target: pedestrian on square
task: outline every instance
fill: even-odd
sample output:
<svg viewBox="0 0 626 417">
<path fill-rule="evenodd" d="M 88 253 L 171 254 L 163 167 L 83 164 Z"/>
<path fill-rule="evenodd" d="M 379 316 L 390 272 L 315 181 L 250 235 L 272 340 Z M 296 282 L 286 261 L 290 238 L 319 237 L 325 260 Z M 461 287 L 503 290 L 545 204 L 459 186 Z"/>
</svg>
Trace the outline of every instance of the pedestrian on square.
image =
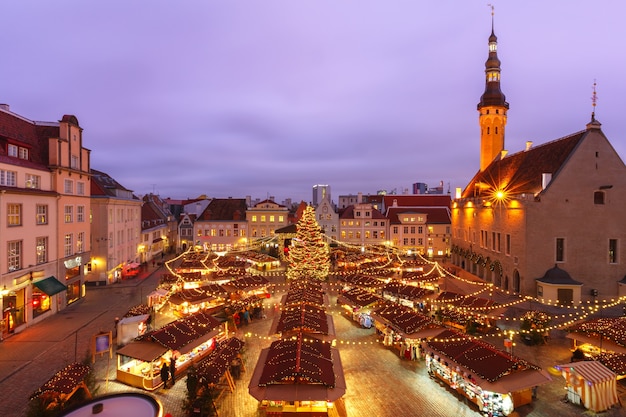
<svg viewBox="0 0 626 417">
<path fill-rule="evenodd" d="M 176 363 L 176 358 L 173 356 L 171 357 L 169 370 L 171 381 L 171 387 L 173 387 L 175 383 Z"/>
<path fill-rule="evenodd" d="M 163 382 L 163 387 L 166 388 L 167 388 L 167 383 L 169 379 L 169 368 L 167 362 L 164 362 L 161 368 L 160 374 Z"/>
</svg>

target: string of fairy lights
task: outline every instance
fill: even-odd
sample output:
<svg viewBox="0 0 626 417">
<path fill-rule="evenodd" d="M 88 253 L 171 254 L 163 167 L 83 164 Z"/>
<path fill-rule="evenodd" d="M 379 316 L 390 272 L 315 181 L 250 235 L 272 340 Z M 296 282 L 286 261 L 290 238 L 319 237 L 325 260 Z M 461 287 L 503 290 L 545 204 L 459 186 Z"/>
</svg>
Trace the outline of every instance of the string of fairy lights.
<svg viewBox="0 0 626 417">
<path fill-rule="evenodd" d="M 417 277 L 418 284 L 431 284 L 440 280 L 448 280 L 457 281 L 477 287 L 475 291 L 465 294 L 455 294 L 450 298 L 439 299 L 434 297 L 424 300 L 436 309 L 452 311 L 480 321 L 488 320 L 508 323 L 507 328 L 522 322 L 526 318 L 504 316 L 499 312 L 509 307 L 521 306 L 526 303 L 531 311 L 535 302 L 535 309 L 546 306 L 559 311 L 548 314 L 544 327 L 536 327 L 532 331 L 543 332 L 566 328 L 577 322 L 585 319 L 591 315 L 626 302 L 626 297 L 604 300 L 584 301 L 571 305 L 560 304 L 556 301 L 524 296 L 498 288 L 492 283 L 467 279 L 456 275 L 453 268 L 447 268 L 437 261 L 426 259 L 420 253 L 415 254 L 415 259 L 408 261 L 402 258 L 400 252 L 393 247 L 371 247 L 352 244 L 331 239 L 327 236 L 329 240 L 343 250 L 347 251 L 354 261 L 361 260 L 356 270 L 333 271 L 330 275 L 339 281 L 326 283 L 330 291 L 342 292 L 346 285 L 342 278 L 356 275 L 369 276 L 379 282 L 385 283 L 395 282 L 387 276 L 391 273 Z M 529 332 L 529 330 L 516 329 L 503 331 L 495 330 L 491 332 L 472 336 L 478 338 L 499 337 L 503 336 L 508 337 Z M 182 275 L 176 271 L 174 265 L 190 252 L 191 250 L 165 263 L 169 273 L 179 279 L 183 279 Z M 494 296 L 509 299 L 505 302 L 494 302 L 487 305 L 471 305 L 478 300 L 493 300 Z M 218 254 L 218 256 L 235 256 L 252 250 L 250 246 L 241 250 Z M 288 283 L 271 284 L 271 291 L 275 292 L 287 289 Z M 261 247 L 277 237 L 256 241 L 256 247 Z M 365 260 L 384 258 L 386 262 L 369 262 Z M 277 309 L 285 308 L 280 303 L 267 306 Z M 412 286 L 411 280 L 405 280 L 410 283 L 398 282 L 399 285 Z M 336 342 L 349 345 L 349 341 L 339 341 Z M 253 275 L 259 273 L 252 270 L 248 272 Z"/>
</svg>

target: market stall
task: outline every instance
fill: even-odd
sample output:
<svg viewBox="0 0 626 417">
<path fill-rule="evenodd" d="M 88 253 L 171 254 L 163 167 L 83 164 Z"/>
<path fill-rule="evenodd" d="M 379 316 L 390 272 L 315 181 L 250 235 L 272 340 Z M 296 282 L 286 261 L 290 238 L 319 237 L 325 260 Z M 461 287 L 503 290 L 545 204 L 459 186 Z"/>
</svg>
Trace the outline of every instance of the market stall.
<svg viewBox="0 0 626 417">
<path fill-rule="evenodd" d="M 217 347 L 205 358 L 199 363 L 196 369 L 196 374 L 200 385 L 209 386 L 221 386 L 227 388 L 232 392 L 235 389 L 233 377 L 238 378 L 241 371 L 242 364 L 239 358 L 241 349 L 243 348 L 244 342 L 234 337 L 231 337 L 219 343 Z"/>
<path fill-rule="evenodd" d="M 381 338 L 385 346 L 392 346 L 399 351 L 399 355 L 403 358 L 413 360 L 422 358 L 421 341 L 426 338 L 432 337 L 442 332 L 445 328 L 434 322 L 431 318 L 402 305 L 394 304 L 388 304 L 374 310 L 371 314 L 374 320 L 376 329 Z"/>
<path fill-rule="evenodd" d="M 87 365 L 78 363 L 73 363 L 60 370 L 54 375 L 36 391 L 30 397 L 31 400 L 37 399 L 45 409 L 52 408 L 64 408 L 73 395 L 77 393 L 79 389 L 83 389 L 85 393 L 85 398 L 91 398 L 91 394 L 85 382 L 87 375 L 91 372 L 91 368 Z"/>
<path fill-rule="evenodd" d="M 590 410 L 597 413 L 605 411 L 614 405 L 619 403 L 619 399 L 617 391 L 617 375 L 601 363 L 597 361 L 582 361 L 554 366 L 563 373 L 562 374 L 565 379 L 567 397 L 568 401 L 574 404 L 581 405 Z"/>
<path fill-rule="evenodd" d="M 292 305 L 284 308 L 279 316 L 276 316 L 270 329 L 270 334 L 285 337 L 302 332 L 328 342 L 336 339 L 334 324 L 331 314 L 327 314 L 324 308 L 302 304 L 298 305 Z"/>
<path fill-rule="evenodd" d="M 271 296 L 268 292 L 269 281 L 265 277 L 258 275 L 249 275 L 231 281 L 227 283 L 223 284 L 224 289 L 230 293 L 230 298 L 233 300 L 249 297 L 254 295 L 260 298 L 268 298 Z"/>
<path fill-rule="evenodd" d="M 117 346 L 122 346 L 128 343 L 137 337 L 145 334 L 147 330 L 150 317 L 149 313 L 138 315 L 125 317 L 118 321 L 116 328 L 116 334 Z"/>
<path fill-rule="evenodd" d="M 568 329 L 569 333 L 565 336 L 572 340 L 572 351 L 579 349 L 589 358 L 593 357 L 604 351 L 619 353 L 626 353 L 626 317 L 606 317 L 587 320 L 575 324 Z"/>
<path fill-rule="evenodd" d="M 433 291 L 414 285 L 408 285 L 393 281 L 385 285 L 381 290 L 382 295 L 384 299 L 400 304 L 413 308 L 418 308 L 423 309 L 424 305 L 424 299 L 434 293 Z"/>
<path fill-rule="evenodd" d="M 269 415 L 273 413 L 328 413 L 334 406 L 334 402 L 345 394 L 346 386 L 339 352 L 329 344 L 301 334 L 297 339 L 279 340 L 272 343 L 270 347 L 262 350 L 249 385 L 249 393 L 259 401 L 259 408 Z"/>
<path fill-rule="evenodd" d="M 372 312 L 384 299 L 369 291 L 360 287 L 355 287 L 340 294 L 337 299 L 337 303 L 340 304 L 349 315 L 353 321 L 358 323 L 365 328 L 371 328 L 373 325 L 373 319 L 370 317 Z"/>
<path fill-rule="evenodd" d="M 172 359 L 176 360 L 178 370 L 182 372 L 193 363 L 197 363 L 209 354 L 214 348 L 217 341 L 224 337 L 224 329 L 220 322 L 210 315 L 203 312 L 199 312 L 173 322 L 155 331 L 148 333 L 117 350 L 117 379 L 122 382 L 135 387 L 151 390 L 158 388 L 162 383 L 159 370 L 164 362 L 169 363 Z"/>
<path fill-rule="evenodd" d="M 212 313 L 223 307 L 226 301 L 226 291 L 220 285 L 214 284 L 206 284 L 198 287 L 185 289 L 180 289 L 170 294 L 168 301 L 170 308 L 176 315 L 180 317 L 195 313 L 202 310 Z"/>
<path fill-rule="evenodd" d="M 520 358 L 499 350 L 489 343 L 468 337 L 456 331 L 446 330 L 431 339 L 421 344 L 426 357 L 426 365 L 429 373 L 478 406 L 480 411 L 495 416 L 505 416 L 511 414 L 515 408 L 532 402 L 533 398 L 532 392 L 533 388 L 550 381 L 550 375 L 540 368 Z"/>
</svg>

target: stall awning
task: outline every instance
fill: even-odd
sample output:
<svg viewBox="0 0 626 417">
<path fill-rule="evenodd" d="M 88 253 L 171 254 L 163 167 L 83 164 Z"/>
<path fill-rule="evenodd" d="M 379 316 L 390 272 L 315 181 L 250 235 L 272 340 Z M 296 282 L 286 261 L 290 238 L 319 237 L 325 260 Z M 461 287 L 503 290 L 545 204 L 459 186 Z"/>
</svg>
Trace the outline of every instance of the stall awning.
<svg viewBox="0 0 626 417">
<path fill-rule="evenodd" d="M 141 360 L 145 362 L 151 362 L 164 355 L 168 349 L 159 344 L 154 342 L 139 341 L 135 341 L 117 350 L 117 354 Z"/>
<path fill-rule="evenodd" d="M 67 286 L 57 280 L 54 276 L 50 276 L 50 277 L 43 279 L 32 284 L 38 288 L 49 296 L 52 296 L 63 291 L 67 290 Z"/>
</svg>

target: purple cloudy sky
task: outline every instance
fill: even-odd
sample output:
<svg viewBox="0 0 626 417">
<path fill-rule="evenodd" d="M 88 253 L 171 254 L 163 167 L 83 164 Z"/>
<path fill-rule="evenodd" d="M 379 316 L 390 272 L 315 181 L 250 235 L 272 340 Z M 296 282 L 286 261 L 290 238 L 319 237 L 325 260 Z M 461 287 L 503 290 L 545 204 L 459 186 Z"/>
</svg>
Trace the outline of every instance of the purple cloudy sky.
<svg viewBox="0 0 626 417">
<path fill-rule="evenodd" d="M 313 184 L 331 184 L 333 199 L 342 194 L 410 189 L 413 182 L 462 188 L 477 170 L 479 138 L 477 104 L 484 88 L 484 69 L 491 18 L 487 0 L 297 0 L 143 0 L 19 0 L 0 4 L 2 39 L 0 59 L 0 102 L 10 104 L 11 110 L 31 120 L 58 121 L 63 114 L 75 114 L 84 130 L 84 145 L 91 150 L 92 167 L 106 172 L 139 195 L 155 191 L 163 197 L 186 198 L 202 195 L 287 199 L 310 201 Z M 584 129 L 592 110 L 592 84 L 597 81 L 598 101 L 596 116 L 620 157 L 626 157 L 626 1 L 556 0 L 492 1 L 495 6 L 495 27 L 502 64 L 502 87 L 510 106 L 505 147 L 512 153 L 521 150 L 528 139 L 540 144 Z"/>
</svg>

